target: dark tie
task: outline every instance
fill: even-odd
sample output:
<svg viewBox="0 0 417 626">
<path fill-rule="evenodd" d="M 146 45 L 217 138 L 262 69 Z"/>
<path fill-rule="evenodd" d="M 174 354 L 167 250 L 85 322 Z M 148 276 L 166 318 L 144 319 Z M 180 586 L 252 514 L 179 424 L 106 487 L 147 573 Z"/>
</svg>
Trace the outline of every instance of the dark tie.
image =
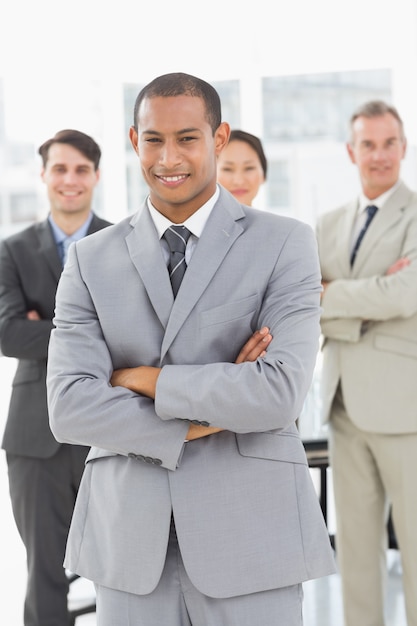
<svg viewBox="0 0 417 626">
<path fill-rule="evenodd" d="M 187 228 L 181 225 L 171 225 L 165 232 L 163 236 L 167 242 L 170 250 L 170 258 L 168 266 L 174 297 L 176 297 L 178 291 L 186 269 L 185 256 L 187 241 L 191 233 Z"/>
<path fill-rule="evenodd" d="M 360 232 L 355 243 L 355 244 L 351 253 L 350 262 L 351 268 L 354 262 L 360 245 L 368 228 L 378 209 L 375 205 L 371 205 L 366 208 L 367 217 L 365 223 Z"/>
</svg>

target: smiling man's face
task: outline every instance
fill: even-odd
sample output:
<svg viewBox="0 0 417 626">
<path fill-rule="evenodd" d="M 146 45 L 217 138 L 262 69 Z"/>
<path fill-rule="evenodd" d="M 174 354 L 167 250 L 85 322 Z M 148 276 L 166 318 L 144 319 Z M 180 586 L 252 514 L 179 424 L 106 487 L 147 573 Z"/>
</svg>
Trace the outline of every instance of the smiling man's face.
<svg viewBox="0 0 417 626">
<path fill-rule="evenodd" d="M 215 193 L 217 174 L 217 156 L 227 142 L 230 131 L 228 124 L 222 122 L 214 134 L 207 118 L 204 101 L 199 97 L 182 95 L 171 97 L 153 97 L 144 99 L 139 109 L 137 124 L 137 132 L 132 126 L 130 133 L 132 144 L 139 157 L 143 176 L 149 187 L 151 201 L 157 210 L 174 223 L 182 223 L 205 203 Z"/>
<path fill-rule="evenodd" d="M 390 113 L 368 118 L 360 115 L 354 122 L 352 128 L 352 141 L 347 147 L 351 161 L 357 165 L 364 193 L 369 199 L 374 199 L 392 187 L 399 180 L 401 162 L 405 155 L 406 143 L 399 121 Z"/>
<path fill-rule="evenodd" d="M 95 169 L 94 163 L 84 156 L 80 151 L 68 144 L 54 143 L 49 149 L 47 162 L 41 173 L 41 178 L 46 185 L 50 204 L 51 215 L 62 213 L 66 214 L 87 213 L 91 210 L 93 191 L 99 179 L 99 170 Z"/>
</svg>

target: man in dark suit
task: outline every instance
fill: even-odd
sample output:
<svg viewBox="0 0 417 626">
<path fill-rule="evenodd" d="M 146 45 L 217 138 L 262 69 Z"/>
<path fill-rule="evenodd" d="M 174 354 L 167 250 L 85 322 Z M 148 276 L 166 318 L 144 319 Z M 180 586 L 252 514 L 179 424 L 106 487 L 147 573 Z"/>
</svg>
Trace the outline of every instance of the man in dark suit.
<svg viewBox="0 0 417 626">
<path fill-rule="evenodd" d="M 6 450 L 11 500 L 16 524 L 27 551 L 28 578 L 24 612 L 24 626 L 67 626 L 69 619 L 67 606 L 68 580 L 62 565 L 68 530 L 88 448 L 57 443 L 49 428 L 46 394 L 46 375 L 47 353 L 54 312 L 56 289 L 65 260 L 66 248 L 71 243 L 110 224 L 92 213 L 91 208 L 94 189 L 99 180 L 100 147 L 90 136 L 75 130 L 62 130 L 38 148 L 43 164 L 41 175 L 48 192 L 50 211 L 47 219 L 9 237 L 0 243 L 0 337 L 2 354 L 18 360 L 2 447 Z"/>
</svg>

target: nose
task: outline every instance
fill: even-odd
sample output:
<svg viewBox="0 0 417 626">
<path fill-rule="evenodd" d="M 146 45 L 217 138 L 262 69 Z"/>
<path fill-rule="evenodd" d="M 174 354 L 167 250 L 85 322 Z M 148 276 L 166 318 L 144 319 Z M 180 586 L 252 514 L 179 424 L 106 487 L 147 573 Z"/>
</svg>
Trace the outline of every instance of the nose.
<svg viewBox="0 0 417 626">
<path fill-rule="evenodd" d="M 233 184 L 238 185 L 244 182 L 245 177 L 243 172 L 240 170 L 235 170 L 232 172 L 231 179 L 233 183 Z"/>
<path fill-rule="evenodd" d="M 67 170 L 64 175 L 63 179 L 65 184 L 71 185 L 75 185 L 77 182 L 77 176 L 76 172 L 68 170 Z"/>
<path fill-rule="evenodd" d="M 385 160 L 387 157 L 389 153 L 389 149 L 385 147 L 378 147 L 374 149 L 372 154 L 373 160 L 378 161 Z"/>
<path fill-rule="evenodd" d="M 178 145 L 175 140 L 173 141 L 167 141 L 162 145 L 159 157 L 159 162 L 164 168 L 168 169 L 172 169 L 177 166 L 182 162 L 182 158 L 180 150 Z"/>
</svg>

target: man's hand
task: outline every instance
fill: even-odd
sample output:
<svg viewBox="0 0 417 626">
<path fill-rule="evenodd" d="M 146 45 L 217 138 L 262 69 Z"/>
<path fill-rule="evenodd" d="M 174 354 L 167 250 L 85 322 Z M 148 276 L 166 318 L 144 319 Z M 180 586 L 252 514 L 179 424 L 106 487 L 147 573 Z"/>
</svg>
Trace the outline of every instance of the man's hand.
<svg viewBox="0 0 417 626">
<path fill-rule="evenodd" d="M 257 360 L 257 358 L 261 358 L 266 355 L 266 350 L 272 339 L 268 327 L 262 327 L 259 331 L 255 331 L 251 338 L 247 341 L 241 350 L 235 362 L 237 364 L 245 362 L 253 362 Z"/>
<path fill-rule="evenodd" d="M 41 319 L 39 313 L 35 310 L 31 310 L 26 313 L 26 318 L 29 320 L 34 321 L 38 321 Z"/>
<path fill-rule="evenodd" d="M 385 274 L 386 276 L 391 275 L 410 265 L 410 261 L 408 258 L 404 257 L 399 259 L 388 268 Z"/>
<path fill-rule="evenodd" d="M 145 366 L 140 366 L 133 368 L 124 368 L 114 371 L 110 380 L 110 385 L 124 387 L 139 394 L 155 399 L 156 387 L 157 382 L 161 368 Z M 267 348 L 272 340 L 268 327 L 263 327 L 252 335 L 242 348 L 235 362 L 237 364 L 245 362 L 253 362 L 265 355 Z M 186 437 L 189 441 L 195 439 L 219 432 L 224 429 L 213 427 L 208 427 L 192 424 L 191 423 Z"/>
<path fill-rule="evenodd" d="M 255 331 L 251 338 L 247 341 L 241 350 L 235 362 L 237 364 L 245 362 L 253 362 L 266 355 L 266 350 L 272 339 L 272 337 L 267 327 L 263 327 L 259 331 Z M 220 432 L 224 429 L 216 427 L 207 427 L 199 425 L 190 424 L 190 427 L 187 433 L 187 438 L 189 441 L 203 437 Z"/>
</svg>

